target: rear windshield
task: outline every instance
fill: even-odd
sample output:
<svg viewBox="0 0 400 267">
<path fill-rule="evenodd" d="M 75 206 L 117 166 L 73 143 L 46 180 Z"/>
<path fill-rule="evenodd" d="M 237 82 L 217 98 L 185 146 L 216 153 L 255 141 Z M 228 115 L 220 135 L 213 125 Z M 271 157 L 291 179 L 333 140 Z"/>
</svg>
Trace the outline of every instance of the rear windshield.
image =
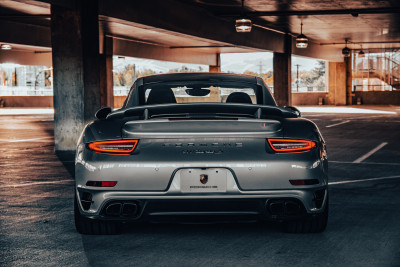
<svg viewBox="0 0 400 267">
<path fill-rule="evenodd" d="M 231 103 L 254 104 L 260 103 L 263 101 L 257 98 L 257 92 L 259 91 L 256 84 L 220 82 L 182 82 L 145 84 L 139 88 L 140 104 L 143 105 L 166 104 L 173 103 Z"/>
</svg>

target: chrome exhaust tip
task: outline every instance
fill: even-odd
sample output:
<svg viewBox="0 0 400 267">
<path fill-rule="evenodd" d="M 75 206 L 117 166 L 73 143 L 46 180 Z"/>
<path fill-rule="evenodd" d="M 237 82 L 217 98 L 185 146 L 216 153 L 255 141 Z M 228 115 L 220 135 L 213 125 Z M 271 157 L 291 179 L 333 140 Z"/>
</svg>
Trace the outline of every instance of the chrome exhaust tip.
<svg viewBox="0 0 400 267">
<path fill-rule="evenodd" d="M 108 205 L 106 209 L 106 214 L 112 216 L 119 216 L 121 214 L 122 204 L 120 203 L 112 203 Z"/>
<path fill-rule="evenodd" d="M 138 209 L 138 205 L 135 203 L 124 203 L 122 207 L 122 211 L 121 215 L 127 217 L 132 217 L 136 216 Z"/>
</svg>

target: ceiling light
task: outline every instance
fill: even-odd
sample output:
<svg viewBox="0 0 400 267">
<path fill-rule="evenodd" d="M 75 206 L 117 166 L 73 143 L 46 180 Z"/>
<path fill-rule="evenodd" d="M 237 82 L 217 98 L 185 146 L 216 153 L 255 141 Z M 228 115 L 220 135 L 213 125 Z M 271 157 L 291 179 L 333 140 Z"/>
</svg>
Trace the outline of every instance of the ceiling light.
<svg viewBox="0 0 400 267">
<path fill-rule="evenodd" d="M 301 31 L 300 35 L 297 36 L 296 41 L 296 47 L 299 48 L 307 48 L 308 46 L 308 38 L 303 34 L 302 33 L 302 28 L 303 24 L 301 22 Z"/>
<path fill-rule="evenodd" d="M 249 19 L 243 18 L 241 19 L 237 19 L 235 25 L 237 33 L 238 32 L 251 32 L 252 26 L 252 21 Z"/>
<path fill-rule="evenodd" d="M 358 57 L 360 58 L 364 58 L 365 57 L 365 53 L 362 48 L 362 47 L 361 45 L 361 50 L 359 52 Z"/>
<path fill-rule="evenodd" d="M 252 21 L 244 16 L 245 15 L 242 15 L 242 18 L 236 19 L 235 27 L 237 32 L 251 32 L 252 26 Z M 242 0 L 242 14 L 245 14 L 244 13 L 244 0 Z"/>
<path fill-rule="evenodd" d="M 2 50 L 11 50 L 12 48 L 12 46 L 8 44 L 2 44 L 1 47 Z"/>
<path fill-rule="evenodd" d="M 351 51 L 347 46 L 347 39 L 345 39 L 346 44 L 344 48 L 342 50 L 342 55 L 345 57 L 350 57 L 350 53 Z"/>
</svg>

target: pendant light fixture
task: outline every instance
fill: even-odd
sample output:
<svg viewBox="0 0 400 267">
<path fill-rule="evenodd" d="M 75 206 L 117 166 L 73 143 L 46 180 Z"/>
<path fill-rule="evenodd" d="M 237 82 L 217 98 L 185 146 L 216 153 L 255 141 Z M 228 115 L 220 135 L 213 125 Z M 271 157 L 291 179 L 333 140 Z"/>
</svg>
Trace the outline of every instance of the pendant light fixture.
<svg viewBox="0 0 400 267">
<path fill-rule="evenodd" d="M 345 57 L 350 57 L 351 50 L 347 47 L 347 43 L 348 41 L 349 40 L 345 39 L 345 46 L 342 50 L 342 55 Z"/>
<path fill-rule="evenodd" d="M 302 27 L 303 25 L 301 21 L 301 31 L 300 35 L 297 36 L 296 41 L 296 47 L 299 48 L 307 48 L 308 46 L 308 39 L 302 32 Z"/>
<path fill-rule="evenodd" d="M 242 0 L 242 17 L 238 19 L 236 19 L 235 27 L 237 32 L 251 32 L 252 28 L 252 21 L 244 16 L 244 0 Z"/>
<path fill-rule="evenodd" d="M 359 52 L 358 57 L 360 58 L 364 58 L 365 57 L 365 53 L 362 48 L 362 45 L 359 46 L 361 46 L 361 50 Z"/>
</svg>

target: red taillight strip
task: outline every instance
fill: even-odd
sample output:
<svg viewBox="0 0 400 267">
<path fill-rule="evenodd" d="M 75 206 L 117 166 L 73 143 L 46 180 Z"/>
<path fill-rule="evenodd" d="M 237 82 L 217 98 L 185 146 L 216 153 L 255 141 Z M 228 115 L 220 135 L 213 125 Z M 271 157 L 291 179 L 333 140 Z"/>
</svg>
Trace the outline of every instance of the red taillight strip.
<svg viewBox="0 0 400 267">
<path fill-rule="evenodd" d="M 88 147 L 92 150 L 99 153 L 103 153 L 122 154 L 128 154 L 132 153 L 135 149 L 137 145 L 139 140 L 135 139 L 131 140 L 122 140 L 102 141 L 94 142 L 89 144 Z"/>
<path fill-rule="evenodd" d="M 169 118 L 169 121 L 183 121 L 192 120 L 197 121 L 214 120 L 220 120 L 235 121 L 239 119 L 235 118 Z"/>
<path fill-rule="evenodd" d="M 310 150 L 316 146 L 316 142 L 308 140 L 290 139 L 277 139 L 273 138 L 271 139 L 267 139 L 270 146 L 275 152 L 282 153 L 283 153 L 305 152 Z"/>
<path fill-rule="evenodd" d="M 118 183 L 115 181 L 88 181 L 86 184 L 86 186 L 103 187 L 113 187 Z"/>
</svg>

